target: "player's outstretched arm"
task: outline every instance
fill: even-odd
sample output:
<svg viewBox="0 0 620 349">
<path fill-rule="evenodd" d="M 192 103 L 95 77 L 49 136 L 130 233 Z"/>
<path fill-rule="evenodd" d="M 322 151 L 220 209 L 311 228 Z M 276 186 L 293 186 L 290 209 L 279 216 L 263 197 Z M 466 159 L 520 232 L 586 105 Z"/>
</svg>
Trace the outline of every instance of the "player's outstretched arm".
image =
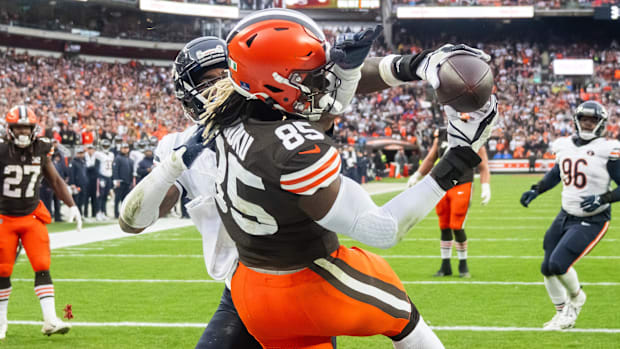
<svg viewBox="0 0 620 349">
<path fill-rule="evenodd" d="M 611 179 L 615 182 L 617 186 L 614 190 L 598 195 L 592 195 L 583 197 L 583 201 L 581 202 L 580 206 L 584 211 L 589 212 L 593 212 L 601 206 L 606 204 L 615 202 L 620 201 L 620 160 L 616 159 L 612 159 L 614 160 L 609 160 L 606 167 Z"/>
<path fill-rule="evenodd" d="M 407 231 L 426 216 L 436 205 L 445 193 L 462 174 L 466 168 L 472 168 L 479 164 L 480 158 L 471 148 L 463 147 L 457 147 L 449 151 L 433 169 L 430 174 L 417 185 L 406 190 L 380 207 L 375 204 L 368 193 L 358 184 L 349 178 L 341 176 L 326 187 L 309 196 L 302 196 L 299 202 L 299 207 L 321 226 L 329 230 L 346 235 L 371 246 L 381 248 L 388 248 L 394 246 L 404 235 Z"/>
<path fill-rule="evenodd" d="M 520 202 L 524 207 L 528 207 L 529 203 L 535 199 L 539 195 L 551 189 L 557 185 L 561 180 L 560 170 L 557 162 L 554 167 L 550 171 L 546 173 L 542 180 L 536 184 L 532 185 L 531 189 L 523 193 L 521 197 Z"/>
<path fill-rule="evenodd" d="M 194 161 L 206 147 L 203 143 L 202 135 L 204 128 L 200 127 L 184 145 L 176 149 L 158 165 L 128 194 L 122 204 L 119 224 L 124 232 L 137 234 L 141 232 L 170 210 L 178 200 L 180 192 L 175 183 L 182 173 L 190 167 Z"/>
<path fill-rule="evenodd" d="M 65 182 L 58 173 L 50 158 L 49 157 L 45 157 L 43 168 L 43 175 L 50 185 L 55 195 L 69 207 L 70 211 L 70 217 L 69 221 L 73 221 L 75 218 L 77 225 L 77 231 L 81 230 L 82 224 L 81 214 L 70 193 Z"/>
<path fill-rule="evenodd" d="M 465 54 L 478 57 L 486 62 L 490 61 L 490 56 L 482 51 L 462 44 L 458 45 L 447 44 L 436 50 L 425 50 L 417 54 L 411 55 L 390 55 L 383 57 L 375 57 L 367 58 L 362 69 L 361 79 L 356 92 L 362 94 L 376 92 L 387 88 L 401 85 L 413 81 L 423 80 L 429 82 L 434 89 L 439 88 L 438 70 L 441 63 L 448 58 L 455 55 Z"/>
</svg>

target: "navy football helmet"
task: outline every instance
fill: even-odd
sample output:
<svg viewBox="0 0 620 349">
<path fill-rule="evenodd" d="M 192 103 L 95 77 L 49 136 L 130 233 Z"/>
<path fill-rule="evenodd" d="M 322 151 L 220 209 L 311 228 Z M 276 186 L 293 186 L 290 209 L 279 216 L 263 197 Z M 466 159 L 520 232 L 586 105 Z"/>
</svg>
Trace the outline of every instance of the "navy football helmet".
<svg viewBox="0 0 620 349">
<path fill-rule="evenodd" d="M 195 122 L 204 117 L 205 107 L 208 102 L 201 93 L 207 88 L 226 76 L 226 74 L 207 74 L 212 70 L 218 68 L 227 69 L 227 51 L 226 44 L 223 40 L 210 36 L 205 37 L 200 37 L 191 41 L 184 46 L 175 59 L 173 73 L 176 98 L 181 101 L 186 116 Z"/>
<path fill-rule="evenodd" d="M 606 124 L 608 117 L 606 109 L 599 103 L 595 101 L 586 101 L 578 106 L 574 115 L 573 118 L 577 132 L 577 136 L 583 140 L 588 141 L 603 136 L 606 128 Z M 591 130 L 583 130 L 581 123 L 581 117 L 591 117 L 596 119 L 595 127 Z"/>
<path fill-rule="evenodd" d="M 108 151 L 111 147 L 112 144 L 111 144 L 110 140 L 106 139 L 102 139 L 99 143 L 100 147 L 105 151 Z"/>
</svg>

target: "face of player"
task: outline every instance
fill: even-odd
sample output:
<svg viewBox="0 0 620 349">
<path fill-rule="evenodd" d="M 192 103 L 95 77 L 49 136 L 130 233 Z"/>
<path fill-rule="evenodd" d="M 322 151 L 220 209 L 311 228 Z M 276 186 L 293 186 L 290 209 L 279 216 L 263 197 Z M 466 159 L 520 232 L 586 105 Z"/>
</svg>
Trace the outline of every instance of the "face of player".
<svg viewBox="0 0 620 349">
<path fill-rule="evenodd" d="M 197 81 L 199 81 L 198 88 L 199 93 L 203 92 L 207 87 L 211 86 L 223 78 L 227 75 L 227 68 L 214 68 L 204 72 L 201 76 L 199 76 Z"/>
<path fill-rule="evenodd" d="M 11 128 L 15 137 L 19 137 L 21 135 L 25 136 L 30 137 L 32 133 L 32 127 L 28 125 L 12 125 Z"/>
<path fill-rule="evenodd" d="M 580 116 L 579 119 L 580 126 L 582 131 L 591 132 L 594 130 L 598 122 L 599 121 L 597 117 L 591 116 Z"/>
<path fill-rule="evenodd" d="M 14 143 L 19 147 L 27 147 L 31 142 L 31 138 L 33 130 L 32 126 L 28 125 L 11 125 L 11 130 L 14 136 Z"/>
</svg>

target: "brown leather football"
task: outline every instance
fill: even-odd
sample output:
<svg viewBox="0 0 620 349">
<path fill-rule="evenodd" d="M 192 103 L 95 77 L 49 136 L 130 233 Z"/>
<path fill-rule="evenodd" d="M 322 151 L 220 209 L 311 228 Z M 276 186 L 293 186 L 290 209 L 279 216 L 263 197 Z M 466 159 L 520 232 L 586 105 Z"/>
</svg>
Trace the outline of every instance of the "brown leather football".
<svg viewBox="0 0 620 349">
<path fill-rule="evenodd" d="M 459 112 L 471 112 L 479 109 L 487 102 L 492 92 L 494 83 L 492 71 L 487 63 L 481 59 L 471 55 L 462 54 L 453 56 L 447 59 L 440 67 L 438 73 L 440 84 L 439 88 L 435 90 L 440 103 L 449 105 Z"/>
</svg>

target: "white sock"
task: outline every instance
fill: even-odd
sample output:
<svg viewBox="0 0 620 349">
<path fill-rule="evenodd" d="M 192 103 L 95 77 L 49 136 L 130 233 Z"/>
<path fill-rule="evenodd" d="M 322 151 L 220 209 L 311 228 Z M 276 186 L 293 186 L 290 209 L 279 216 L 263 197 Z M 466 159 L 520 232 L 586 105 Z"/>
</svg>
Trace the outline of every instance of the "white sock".
<svg viewBox="0 0 620 349">
<path fill-rule="evenodd" d="M 393 345 L 395 349 L 444 349 L 444 347 L 440 340 L 425 322 L 421 316 L 414 330 L 408 335 L 400 341 L 393 341 Z"/>
<path fill-rule="evenodd" d="M 6 322 L 7 320 L 8 308 L 8 304 L 9 298 L 12 288 L 13 287 L 8 287 L 10 288 L 2 289 L 0 291 L 0 321 L 2 321 Z"/>
<path fill-rule="evenodd" d="M 544 283 L 550 298 L 555 307 L 557 312 L 560 312 L 563 308 L 567 300 L 567 296 L 566 289 L 560 281 L 557 276 L 544 276 Z"/>
<path fill-rule="evenodd" d="M 574 268 L 571 267 L 565 274 L 559 275 L 557 276 L 568 292 L 571 297 L 576 297 L 580 292 L 581 286 L 579 282 L 577 274 Z"/>
<path fill-rule="evenodd" d="M 467 259 L 467 240 L 466 240 L 462 242 L 455 242 L 455 245 L 457 253 L 458 259 L 461 260 Z"/>
<path fill-rule="evenodd" d="M 441 256 L 442 259 L 450 259 L 452 254 L 452 250 L 453 242 L 452 240 L 448 241 L 440 240 L 440 244 Z"/>
<path fill-rule="evenodd" d="M 40 285 L 35 287 L 35 292 L 37 296 L 40 300 L 41 307 L 43 315 L 43 319 L 46 321 L 52 321 L 57 318 L 55 308 L 54 288 L 52 284 L 47 284 L 45 285 Z"/>
</svg>

